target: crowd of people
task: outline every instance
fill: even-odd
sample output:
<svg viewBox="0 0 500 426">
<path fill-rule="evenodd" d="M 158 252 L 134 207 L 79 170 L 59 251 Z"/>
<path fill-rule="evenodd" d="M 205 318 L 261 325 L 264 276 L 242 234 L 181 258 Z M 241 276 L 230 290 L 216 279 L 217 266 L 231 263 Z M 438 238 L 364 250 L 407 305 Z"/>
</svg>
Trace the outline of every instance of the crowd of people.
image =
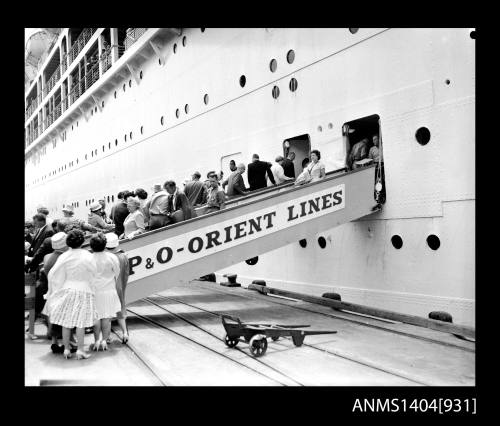
<svg viewBox="0 0 500 426">
<path fill-rule="evenodd" d="M 181 191 L 174 180 L 167 180 L 163 185 L 154 184 L 151 196 L 142 188 L 120 191 L 108 217 L 104 198 L 90 205 L 87 221 L 74 217 L 74 209 L 70 204 L 63 207 L 63 218 L 52 219 L 47 208 L 40 206 L 32 221 L 25 222 L 25 273 L 36 274 L 38 284 L 35 302 L 36 312 L 44 316 L 48 329 L 48 336 L 52 342 L 51 348 L 54 353 L 62 353 L 68 359 L 74 350 L 78 359 L 84 359 L 90 356 L 83 348 L 84 332 L 94 334 L 93 350 L 106 350 L 110 339 L 111 319 L 116 318 L 122 331 L 123 343 L 129 340 L 126 324 L 125 293 L 129 270 L 127 256 L 119 248 L 119 240 L 133 238 L 149 230 L 153 230 L 194 217 L 194 208 L 203 207 L 203 214 L 219 211 L 225 208 L 227 200 L 265 188 L 292 182 L 297 186 L 323 179 L 326 175 L 325 166 L 321 161 L 321 152 L 312 149 L 310 156 L 302 161 L 302 172 L 295 177 L 295 152 L 289 151 L 285 157 L 278 155 L 273 163 L 260 160 L 258 153 L 252 156 L 252 162 L 246 167 L 244 163 L 236 164 L 232 159 L 229 165 L 231 173 L 223 180 L 223 172 L 208 171 L 205 182 L 201 180 L 201 174 L 196 170 Z M 347 159 L 349 168 L 356 168 L 359 161 L 368 157 L 377 162 L 381 154 L 378 150 L 378 136 L 373 136 L 373 147 L 368 150 L 368 139 L 364 139 L 354 145 Z M 91 251 L 81 248 L 88 237 Z M 242 176 L 246 171 L 249 188 L 247 188 Z M 76 343 L 72 335 L 72 330 L 76 330 Z M 57 343 L 62 336 L 63 346 Z"/>
</svg>

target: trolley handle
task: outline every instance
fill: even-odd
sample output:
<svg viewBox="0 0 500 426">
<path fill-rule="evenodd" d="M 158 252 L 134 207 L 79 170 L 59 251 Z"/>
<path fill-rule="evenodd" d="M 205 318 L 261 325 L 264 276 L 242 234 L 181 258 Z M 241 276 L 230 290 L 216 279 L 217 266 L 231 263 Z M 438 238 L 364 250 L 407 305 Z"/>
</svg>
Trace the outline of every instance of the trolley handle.
<svg viewBox="0 0 500 426">
<path fill-rule="evenodd" d="M 223 324 L 226 324 L 226 319 L 233 321 L 238 323 L 238 325 L 242 326 L 241 320 L 239 318 L 224 314 L 220 317 L 222 317 L 222 320 Z"/>
</svg>

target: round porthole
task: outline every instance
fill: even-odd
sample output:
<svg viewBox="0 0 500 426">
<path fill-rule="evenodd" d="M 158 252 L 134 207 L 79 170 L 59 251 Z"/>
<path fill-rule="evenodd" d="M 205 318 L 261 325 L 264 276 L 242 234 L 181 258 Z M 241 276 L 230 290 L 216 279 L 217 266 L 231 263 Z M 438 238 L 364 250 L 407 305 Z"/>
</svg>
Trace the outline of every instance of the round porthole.
<svg viewBox="0 0 500 426">
<path fill-rule="evenodd" d="M 426 240 L 429 247 L 433 250 L 437 250 L 440 246 L 440 241 L 439 237 L 433 234 L 432 234 L 428 236 Z"/>
<path fill-rule="evenodd" d="M 415 136 L 415 137 L 419 144 L 424 145 L 425 145 L 429 142 L 431 135 L 429 129 L 425 127 L 421 127 L 416 131 Z"/>
<path fill-rule="evenodd" d="M 473 29 L 470 33 L 470 38 L 472 39 L 476 39 L 476 31 L 474 30 Z"/>
<path fill-rule="evenodd" d="M 140 79 L 144 78 L 143 77 L 143 72 L 141 69 L 139 76 Z"/>
<path fill-rule="evenodd" d="M 143 126 L 141 126 L 140 131 L 141 134 L 143 134 Z"/>
<path fill-rule="evenodd" d="M 126 143 L 127 139 L 127 134 L 125 134 L 124 136 L 124 140 Z"/>
<path fill-rule="evenodd" d="M 306 239 L 303 239 L 299 240 L 299 245 L 303 248 L 305 248 L 307 245 L 307 241 Z"/>
<path fill-rule="evenodd" d="M 123 90 L 125 93 L 126 89 L 126 84 L 123 84 Z"/>
<path fill-rule="evenodd" d="M 274 73 L 276 71 L 277 67 L 277 63 L 276 59 L 272 59 L 270 62 L 269 68 L 270 66 L 270 71 Z"/>
<path fill-rule="evenodd" d="M 74 128 L 72 124 L 71 130 L 74 130 Z"/>
<path fill-rule="evenodd" d="M 129 87 L 133 86 L 132 85 L 132 81 L 130 79 L 129 81 Z"/>
<path fill-rule="evenodd" d="M 298 84 L 297 80 L 294 78 L 293 77 L 290 81 L 289 86 L 290 91 L 295 92 L 297 90 Z"/>
<path fill-rule="evenodd" d="M 446 85 L 450 85 L 451 82 L 450 79 L 446 79 L 445 82 Z"/>
<path fill-rule="evenodd" d="M 287 61 L 290 65 L 291 64 L 294 62 L 295 58 L 295 54 L 294 50 L 289 50 L 287 53 Z"/>
<path fill-rule="evenodd" d="M 114 97 L 116 100 L 117 95 L 117 91 L 114 91 Z"/>
<path fill-rule="evenodd" d="M 318 244 L 323 250 L 326 246 L 326 239 L 322 236 L 321 235 L 318 239 Z"/>
<path fill-rule="evenodd" d="M 272 90 L 272 95 L 274 99 L 277 99 L 278 98 L 280 93 L 279 88 L 278 86 L 274 86 Z"/>
<path fill-rule="evenodd" d="M 79 123 L 78 120 L 76 123 L 76 124 L 78 128 Z"/>
<path fill-rule="evenodd" d="M 203 100 L 204 100 L 204 104 L 207 105 L 208 105 L 209 99 L 209 95 L 207 94 L 205 94 Z"/>
<path fill-rule="evenodd" d="M 161 125 L 165 124 L 164 123 L 164 118 L 162 115 L 160 121 Z"/>
<path fill-rule="evenodd" d="M 332 123 L 328 123 L 328 128 L 331 129 L 333 128 L 333 124 Z"/>
<path fill-rule="evenodd" d="M 249 265 L 254 265 L 258 262 L 259 258 L 258 256 L 251 258 L 246 260 L 245 262 Z"/>
<path fill-rule="evenodd" d="M 129 135 L 130 140 L 132 140 L 133 134 L 134 133 L 130 132 Z"/>
<path fill-rule="evenodd" d="M 94 109 L 94 112 L 97 113 L 97 105 Z"/>
<path fill-rule="evenodd" d="M 119 145 L 118 144 L 118 140 L 116 138 L 115 140 L 115 146 Z"/>
<path fill-rule="evenodd" d="M 322 130 L 322 126 L 318 126 L 317 130 L 319 131 L 317 132 L 322 132 L 323 128 Z"/>
<path fill-rule="evenodd" d="M 185 48 L 187 40 L 186 36 L 185 35 L 182 40 L 182 44 Z"/>
<path fill-rule="evenodd" d="M 109 142 L 108 145 L 108 149 L 111 149 L 111 142 Z"/>
<path fill-rule="evenodd" d="M 87 160 L 87 154 L 85 154 L 85 160 Z"/>
<path fill-rule="evenodd" d="M 391 239 L 391 242 L 394 248 L 399 249 L 403 246 L 403 242 L 402 238 L 398 235 L 393 235 Z"/>
<path fill-rule="evenodd" d="M 93 116 L 93 112 L 95 111 L 91 110 L 91 116 Z"/>
<path fill-rule="evenodd" d="M 246 83 L 246 79 L 245 75 L 241 75 L 243 76 L 240 76 L 239 83 L 241 87 L 244 87 Z"/>
<path fill-rule="evenodd" d="M 101 106 L 101 108 L 104 108 L 104 101 L 102 101 Z"/>
<path fill-rule="evenodd" d="M 176 118 L 179 118 L 180 113 L 179 109 L 176 109 L 175 116 L 176 114 Z"/>
<path fill-rule="evenodd" d="M 161 66 L 162 64 L 162 62 L 160 58 L 158 60 L 159 65 Z"/>
<path fill-rule="evenodd" d="M 103 144 L 102 149 L 103 153 L 105 151 L 105 147 Z"/>
<path fill-rule="evenodd" d="M 174 42 L 173 49 L 174 55 L 177 51 L 177 44 L 175 43 Z"/>
<path fill-rule="evenodd" d="M 95 151 L 95 155 L 97 156 L 98 152 L 97 148 Z"/>
<path fill-rule="evenodd" d="M 186 114 L 190 113 L 189 112 L 189 106 L 187 103 L 184 108 Z"/>
<path fill-rule="evenodd" d="M 352 34 L 354 34 L 358 32 L 359 28 L 349 28 L 349 32 Z"/>
</svg>

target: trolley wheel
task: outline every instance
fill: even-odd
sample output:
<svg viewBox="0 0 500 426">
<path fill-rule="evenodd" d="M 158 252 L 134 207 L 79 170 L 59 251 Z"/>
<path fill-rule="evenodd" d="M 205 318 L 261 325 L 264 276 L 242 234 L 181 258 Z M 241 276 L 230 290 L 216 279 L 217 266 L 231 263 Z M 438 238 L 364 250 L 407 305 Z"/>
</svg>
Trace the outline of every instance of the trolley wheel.
<svg viewBox="0 0 500 426">
<path fill-rule="evenodd" d="M 259 357 L 264 355 L 267 350 L 268 343 L 266 337 L 265 337 L 261 335 L 254 335 L 250 340 L 250 350 L 252 354 L 256 357 Z"/>
<path fill-rule="evenodd" d="M 279 336 L 273 336 L 271 337 L 272 341 L 276 341 L 279 340 Z"/>
<path fill-rule="evenodd" d="M 228 334 L 225 334 L 224 339 L 224 341 L 227 346 L 231 348 L 236 347 L 237 343 L 238 345 L 239 339 L 236 337 L 229 337 Z"/>
</svg>

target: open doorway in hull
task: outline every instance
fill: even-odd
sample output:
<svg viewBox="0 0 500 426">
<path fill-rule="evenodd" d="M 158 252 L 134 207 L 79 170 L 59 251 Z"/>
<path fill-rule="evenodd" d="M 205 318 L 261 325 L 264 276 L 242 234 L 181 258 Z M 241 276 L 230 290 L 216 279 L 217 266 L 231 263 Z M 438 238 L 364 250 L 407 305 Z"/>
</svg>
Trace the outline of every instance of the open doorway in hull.
<svg viewBox="0 0 500 426">
<path fill-rule="evenodd" d="M 285 159 L 291 151 L 295 153 L 294 165 L 295 177 L 299 176 L 303 169 L 302 167 L 302 163 L 305 158 L 310 158 L 310 151 L 311 149 L 310 138 L 308 134 L 304 134 L 302 135 L 286 139 L 283 143 L 283 154 Z"/>
</svg>

